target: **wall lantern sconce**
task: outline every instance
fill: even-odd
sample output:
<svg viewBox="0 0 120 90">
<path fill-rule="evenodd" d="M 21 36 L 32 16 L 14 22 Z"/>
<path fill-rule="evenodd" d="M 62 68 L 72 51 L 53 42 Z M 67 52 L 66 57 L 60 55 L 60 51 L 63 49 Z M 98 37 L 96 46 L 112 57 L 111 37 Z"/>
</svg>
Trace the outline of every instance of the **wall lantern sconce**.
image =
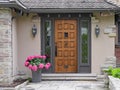
<svg viewBox="0 0 120 90">
<path fill-rule="evenodd" d="M 96 37 L 98 37 L 100 33 L 100 29 L 97 24 L 95 28 L 95 33 Z"/>
<path fill-rule="evenodd" d="M 35 37 L 37 33 L 37 26 L 36 28 L 35 23 L 32 28 L 32 33 L 33 37 Z"/>
</svg>

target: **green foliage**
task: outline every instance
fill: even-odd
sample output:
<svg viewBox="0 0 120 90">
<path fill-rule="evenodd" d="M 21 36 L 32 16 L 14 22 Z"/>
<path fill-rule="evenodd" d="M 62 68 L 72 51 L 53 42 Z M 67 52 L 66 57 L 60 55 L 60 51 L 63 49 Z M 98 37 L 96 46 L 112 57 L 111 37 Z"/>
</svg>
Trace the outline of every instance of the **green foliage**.
<svg viewBox="0 0 120 90">
<path fill-rule="evenodd" d="M 32 78 L 30 77 L 29 77 L 26 79 L 30 82 L 32 82 Z"/>
<path fill-rule="evenodd" d="M 105 71 L 108 75 L 112 75 L 112 72 L 113 68 L 111 67 L 110 66 L 108 70 L 105 70 Z"/>
<path fill-rule="evenodd" d="M 45 64 L 45 60 L 40 59 L 36 58 L 30 61 L 31 66 L 32 65 L 39 65 L 41 63 Z"/>
<path fill-rule="evenodd" d="M 88 63 L 88 35 L 87 34 L 83 34 L 82 37 L 82 63 Z"/>
<path fill-rule="evenodd" d="M 120 68 L 116 68 L 112 70 L 112 76 L 117 77 L 115 78 L 120 78 Z"/>
<path fill-rule="evenodd" d="M 110 75 L 116 78 L 119 78 L 120 80 L 120 68 L 115 68 L 109 67 L 109 69 L 104 72 L 107 72 L 109 76 Z"/>
</svg>

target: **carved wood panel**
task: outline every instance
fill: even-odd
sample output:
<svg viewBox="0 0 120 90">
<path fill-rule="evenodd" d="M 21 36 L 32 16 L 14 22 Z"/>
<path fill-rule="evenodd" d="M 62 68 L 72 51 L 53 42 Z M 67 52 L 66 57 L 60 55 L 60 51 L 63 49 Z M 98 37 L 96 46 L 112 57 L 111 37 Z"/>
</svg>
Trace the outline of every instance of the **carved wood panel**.
<svg viewBox="0 0 120 90">
<path fill-rule="evenodd" d="M 56 52 L 55 59 L 55 72 L 63 73 L 72 72 L 70 73 L 75 72 L 77 72 L 77 20 L 55 20 L 55 46 L 56 44 L 55 48 L 56 46 L 55 51 Z"/>
</svg>

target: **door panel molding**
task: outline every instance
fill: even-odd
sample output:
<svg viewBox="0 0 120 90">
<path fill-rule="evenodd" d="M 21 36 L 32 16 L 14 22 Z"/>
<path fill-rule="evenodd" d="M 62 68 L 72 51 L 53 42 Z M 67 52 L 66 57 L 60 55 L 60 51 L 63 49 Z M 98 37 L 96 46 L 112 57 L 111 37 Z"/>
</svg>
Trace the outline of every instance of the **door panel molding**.
<svg viewBox="0 0 120 90">
<path fill-rule="evenodd" d="M 70 19 L 66 20 L 64 19 L 58 20 L 56 18 L 55 23 L 55 42 L 57 46 L 57 57 L 56 55 L 54 60 L 55 62 L 55 72 L 58 73 L 71 73 L 75 72 L 73 73 L 77 72 L 77 27 L 76 29 L 77 25 L 77 20 L 74 19 L 72 20 L 73 19 L 69 20 Z M 71 44 L 73 44 L 73 47 L 70 47 L 71 42 L 75 42 Z M 62 61 L 62 65 L 59 65 L 59 63 L 61 63 Z M 59 27 L 59 26 L 61 22 L 61 27 Z M 73 25 L 71 29 L 70 25 Z M 71 61 L 71 57 L 72 59 L 72 64 Z M 58 45 L 61 44 L 61 46 Z M 60 59 L 61 57 L 62 59 L 62 60 Z"/>
</svg>

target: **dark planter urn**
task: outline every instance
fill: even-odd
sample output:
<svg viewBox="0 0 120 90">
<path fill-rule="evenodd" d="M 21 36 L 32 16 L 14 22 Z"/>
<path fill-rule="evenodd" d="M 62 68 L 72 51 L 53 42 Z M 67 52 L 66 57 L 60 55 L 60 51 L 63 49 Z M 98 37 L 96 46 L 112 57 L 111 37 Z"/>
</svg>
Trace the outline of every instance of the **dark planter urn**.
<svg viewBox="0 0 120 90">
<path fill-rule="evenodd" d="M 42 77 L 41 76 L 41 70 L 36 70 L 38 71 L 32 71 L 32 82 L 34 83 L 41 82 Z"/>
</svg>

